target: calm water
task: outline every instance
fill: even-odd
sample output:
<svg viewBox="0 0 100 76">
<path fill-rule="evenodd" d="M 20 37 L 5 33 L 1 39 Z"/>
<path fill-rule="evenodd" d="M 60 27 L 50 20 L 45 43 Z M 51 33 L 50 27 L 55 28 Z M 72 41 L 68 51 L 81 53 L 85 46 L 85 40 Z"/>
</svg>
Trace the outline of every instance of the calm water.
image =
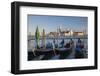
<svg viewBox="0 0 100 76">
<path fill-rule="evenodd" d="M 28 43 L 28 49 L 30 49 L 35 48 L 36 44 L 35 40 L 30 40 Z M 83 40 L 86 50 L 88 46 L 88 44 L 87 46 L 88 42 L 88 39 L 81 39 L 82 42 Z M 46 43 L 45 41 L 46 45 L 48 42 L 53 43 L 53 39 L 46 39 Z M 69 39 L 64 39 L 65 43 L 65 44 L 69 42 L 71 40 Z M 73 39 L 74 43 L 75 46 L 78 39 Z M 62 40 L 63 39 L 59 39 L 58 42 L 58 44 L 60 44 Z M 40 40 L 40 48 L 42 45 L 42 40 Z M 57 40 L 55 40 L 56 45 L 57 44 Z"/>
</svg>

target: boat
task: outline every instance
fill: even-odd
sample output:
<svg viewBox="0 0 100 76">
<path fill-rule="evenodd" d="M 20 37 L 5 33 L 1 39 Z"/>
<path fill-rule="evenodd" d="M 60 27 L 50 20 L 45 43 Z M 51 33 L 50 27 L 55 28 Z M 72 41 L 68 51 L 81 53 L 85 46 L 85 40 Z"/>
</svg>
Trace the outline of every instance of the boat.
<svg viewBox="0 0 100 76">
<path fill-rule="evenodd" d="M 35 49 L 35 54 L 39 56 L 40 55 L 53 54 L 54 54 L 53 49 Z"/>
</svg>

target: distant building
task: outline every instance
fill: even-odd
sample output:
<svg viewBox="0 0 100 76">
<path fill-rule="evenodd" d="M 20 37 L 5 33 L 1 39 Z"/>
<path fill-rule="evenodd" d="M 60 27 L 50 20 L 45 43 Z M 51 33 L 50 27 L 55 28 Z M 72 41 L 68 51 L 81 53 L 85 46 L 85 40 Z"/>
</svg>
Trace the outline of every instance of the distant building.
<svg viewBox="0 0 100 76">
<path fill-rule="evenodd" d="M 73 32 L 73 35 L 76 36 L 83 36 L 84 34 L 84 32 Z"/>
<path fill-rule="evenodd" d="M 28 32 L 28 36 L 33 36 L 34 34 L 34 32 Z"/>
<path fill-rule="evenodd" d="M 59 28 L 59 32 L 60 36 L 72 36 L 73 35 L 73 31 L 71 29 L 67 28 L 63 28 L 60 26 Z"/>
<path fill-rule="evenodd" d="M 53 37 L 66 36 L 81 36 L 85 35 L 85 32 L 81 32 L 80 30 L 80 32 L 71 30 L 70 28 L 62 28 L 60 25 L 58 28 L 57 26 L 57 31 L 55 32 L 50 32 L 46 34 L 45 35 L 45 36 L 49 37 Z M 43 32 L 40 32 L 40 36 L 42 36 L 43 34 Z M 45 33 L 46 33 L 46 32 L 45 31 Z"/>
<path fill-rule="evenodd" d="M 59 32 L 51 32 L 47 35 L 51 37 L 60 36 L 72 36 L 73 35 L 73 31 L 61 31 Z"/>
<path fill-rule="evenodd" d="M 64 31 L 60 32 L 60 35 L 63 36 L 70 36 L 71 32 L 70 34 L 70 31 Z"/>
<path fill-rule="evenodd" d="M 47 35 L 50 37 L 54 37 L 59 35 L 59 33 L 55 32 L 51 32 Z"/>
</svg>

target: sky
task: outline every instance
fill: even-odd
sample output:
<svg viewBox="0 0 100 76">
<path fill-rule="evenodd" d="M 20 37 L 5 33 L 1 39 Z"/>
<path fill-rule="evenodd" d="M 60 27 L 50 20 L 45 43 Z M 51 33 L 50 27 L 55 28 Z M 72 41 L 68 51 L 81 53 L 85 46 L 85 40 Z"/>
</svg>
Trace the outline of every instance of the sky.
<svg viewBox="0 0 100 76">
<path fill-rule="evenodd" d="M 57 16 L 43 15 L 28 15 L 27 19 L 28 21 L 28 33 L 31 32 L 34 36 L 36 29 L 37 25 L 38 27 L 40 32 L 44 31 L 43 30 L 44 28 L 46 33 L 53 32 L 55 32 L 57 30 L 57 26 L 58 28 L 59 26 L 65 29 L 66 27 L 66 29 L 70 29 L 74 31 L 81 31 L 86 30 L 87 32 L 88 22 L 88 18 L 86 17 L 70 16 Z"/>
</svg>

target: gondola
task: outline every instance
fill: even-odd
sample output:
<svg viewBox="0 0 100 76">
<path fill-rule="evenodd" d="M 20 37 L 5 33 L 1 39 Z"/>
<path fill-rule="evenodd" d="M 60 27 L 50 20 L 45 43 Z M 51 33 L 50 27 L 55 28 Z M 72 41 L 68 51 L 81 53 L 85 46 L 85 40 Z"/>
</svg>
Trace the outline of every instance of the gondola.
<svg viewBox="0 0 100 76">
<path fill-rule="evenodd" d="M 72 50 L 71 48 L 58 48 L 60 49 L 56 49 L 56 53 L 59 54 L 60 54 L 59 60 L 60 59 L 65 59 L 71 54 Z"/>
<path fill-rule="evenodd" d="M 35 52 L 35 54 L 39 56 L 40 55 L 53 54 L 53 52 L 54 54 L 53 49 L 37 49 L 33 51 Z"/>
</svg>

